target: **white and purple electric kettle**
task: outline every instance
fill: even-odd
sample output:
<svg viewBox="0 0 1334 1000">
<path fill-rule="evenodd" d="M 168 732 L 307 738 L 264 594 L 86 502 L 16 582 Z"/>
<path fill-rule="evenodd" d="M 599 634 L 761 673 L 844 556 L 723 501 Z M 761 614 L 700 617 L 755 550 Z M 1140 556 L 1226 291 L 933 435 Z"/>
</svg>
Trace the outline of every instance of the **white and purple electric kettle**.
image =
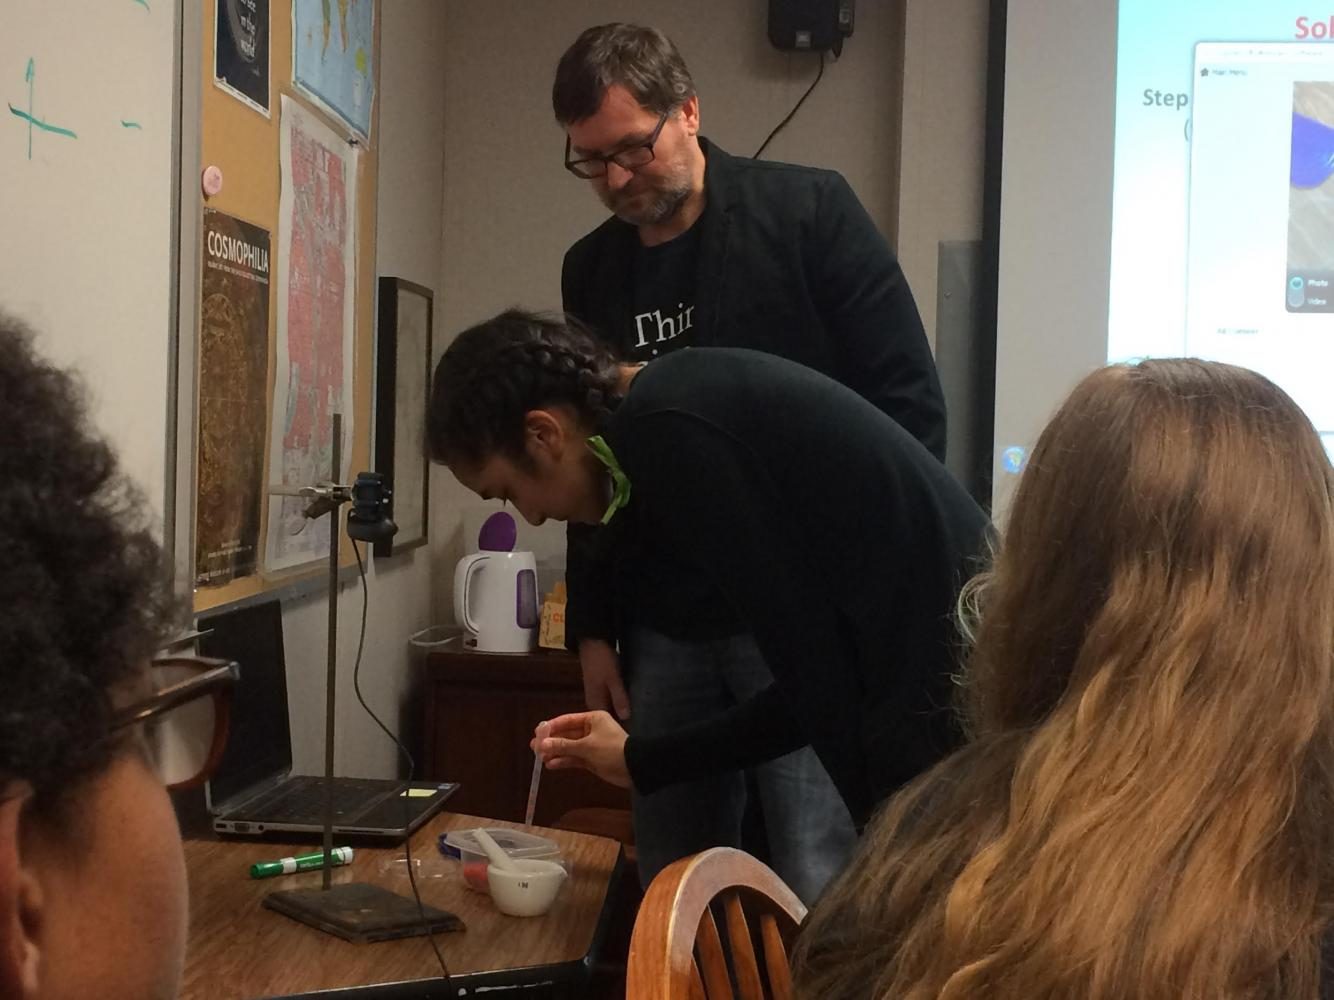
<svg viewBox="0 0 1334 1000">
<path fill-rule="evenodd" d="M 456 619 L 465 631 L 464 646 L 481 651 L 512 653 L 527 652 L 534 647 L 540 612 L 537 596 L 535 556 L 529 551 L 512 551 L 518 531 L 512 516 L 502 510 L 488 518 L 479 532 L 479 552 L 464 557 L 457 565 L 454 583 L 454 606 Z"/>
</svg>

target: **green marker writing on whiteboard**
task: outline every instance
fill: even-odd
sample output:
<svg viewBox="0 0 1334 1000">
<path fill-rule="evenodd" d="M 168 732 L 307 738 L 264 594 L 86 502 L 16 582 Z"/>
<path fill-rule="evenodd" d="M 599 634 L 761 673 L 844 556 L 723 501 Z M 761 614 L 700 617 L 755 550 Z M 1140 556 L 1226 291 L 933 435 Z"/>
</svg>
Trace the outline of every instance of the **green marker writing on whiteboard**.
<svg viewBox="0 0 1334 1000">
<path fill-rule="evenodd" d="M 323 868 L 325 854 L 321 851 L 304 855 L 283 858 L 276 861 L 256 863 L 250 867 L 250 878 L 258 879 Z M 353 848 L 348 846 L 333 848 L 331 865 L 336 866 L 348 864 L 353 860 Z"/>
</svg>

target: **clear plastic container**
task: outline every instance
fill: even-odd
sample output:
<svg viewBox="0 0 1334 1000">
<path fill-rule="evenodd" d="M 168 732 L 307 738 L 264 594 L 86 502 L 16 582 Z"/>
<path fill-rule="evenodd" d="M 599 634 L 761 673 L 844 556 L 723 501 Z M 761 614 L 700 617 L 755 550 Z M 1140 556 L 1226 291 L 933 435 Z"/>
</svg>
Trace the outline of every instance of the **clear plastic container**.
<svg viewBox="0 0 1334 1000">
<path fill-rule="evenodd" d="M 465 884 L 474 891 L 488 892 L 487 856 L 475 839 L 472 830 L 458 830 L 439 835 L 438 848 L 443 855 L 459 858 L 461 876 Z M 569 871 L 569 863 L 560 856 L 560 847 L 548 838 L 508 828 L 485 828 L 487 832 L 510 857 L 549 860 L 559 863 Z"/>
</svg>

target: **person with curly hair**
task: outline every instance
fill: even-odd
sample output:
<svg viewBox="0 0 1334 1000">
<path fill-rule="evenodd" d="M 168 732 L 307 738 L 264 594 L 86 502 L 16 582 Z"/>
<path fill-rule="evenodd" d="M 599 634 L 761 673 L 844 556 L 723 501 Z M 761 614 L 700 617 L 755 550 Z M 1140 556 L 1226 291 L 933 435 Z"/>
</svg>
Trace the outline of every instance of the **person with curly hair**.
<svg viewBox="0 0 1334 1000">
<path fill-rule="evenodd" d="M 28 999 L 89 997 L 155 1000 L 177 996 L 186 937 L 186 883 L 179 829 L 152 751 L 149 727 L 162 708 L 150 659 L 177 619 L 163 555 L 146 525 L 145 505 L 121 476 L 111 449 L 91 432 L 76 382 L 34 354 L 29 333 L 0 314 L 0 550 L 5 556 L 0 578 L 0 996 Z M 194 693 L 186 684 L 176 703 Z"/>
<path fill-rule="evenodd" d="M 1284 391 L 1253 371 L 1190 358 L 1102 368 L 1082 381 L 1044 430 L 1023 472 L 992 568 L 965 592 L 964 619 L 977 634 L 962 680 L 962 711 L 972 742 L 893 798 L 868 830 L 853 861 L 810 914 L 793 957 L 795 995 L 820 1000 L 1057 1000 L 1308 1000 L 1334 996 L 1330 934 L 1334 903 L 1334 471 L 1312 423 Z"/>
<path fill-rule="evenodd" d="M 604 524 L 615 576 L 607 585 L 624 589 L 657 631 L 690 635 L 741 620 L 773 671 L 774 681 L 725 713 L 701 706 L 687 725 L 652 728 L 633 716 L 629 738 L 611 714 L 601 710 L 557 718 L 540 749 L 551 767 L 584 767 L 608 780 L 647 791 L 756 764 L 811 745 L 857 824 L 864 824 L 877 803 L 947 754 L 958 743 L 949 707 L 956 640 L 950 611 L 987 533 L 987 520 L 958 483 L 918 440 L 857 393 L 813 370 L 767 353 L 731 348 L 691 348 L 640 366 L 624 364 L 576 322 L 515 311 L 503 314 L 458 335 L 436 368 L 427 421 L 431 454 L 481 497 L 507 500 L 533 525 L 552 519 Z M 720 597 L 712 609 L 676 602 L 666 585 L 684 573 L 705 579 Z"/>
</svg>

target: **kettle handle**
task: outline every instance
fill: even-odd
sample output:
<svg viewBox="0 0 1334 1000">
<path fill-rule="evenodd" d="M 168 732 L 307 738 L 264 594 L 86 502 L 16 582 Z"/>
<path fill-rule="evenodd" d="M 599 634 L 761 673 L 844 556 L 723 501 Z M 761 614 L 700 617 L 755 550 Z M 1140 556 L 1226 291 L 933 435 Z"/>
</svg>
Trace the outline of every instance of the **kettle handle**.
<svg viewBox="0 0 1334 1000">
<path fill-rule="evenodd" d="M 486 553 L 476 553 L 464 557 L 457 565 L 454 582 L 454 608 L 456 621 L 468 631 L 476 635 L 480 633 L 480 627 L 469 616 L 469 592 L 471 581 L 476 572 L 487 557 Z"/>
</svg>

